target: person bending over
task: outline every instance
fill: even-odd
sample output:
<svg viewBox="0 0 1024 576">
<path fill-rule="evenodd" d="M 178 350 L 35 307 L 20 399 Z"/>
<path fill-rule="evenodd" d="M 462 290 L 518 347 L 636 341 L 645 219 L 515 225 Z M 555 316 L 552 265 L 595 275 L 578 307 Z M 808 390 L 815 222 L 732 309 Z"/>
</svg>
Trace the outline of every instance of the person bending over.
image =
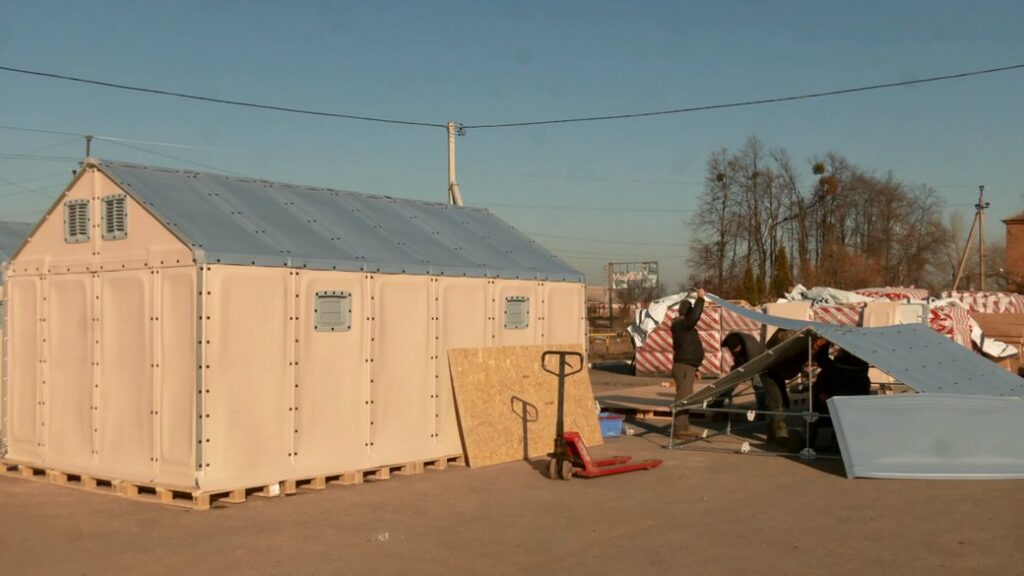
<svg viewBox="0 0 1024 576">
<path fill-rule="evenodd" d="M 772 412 L 782 412 L 785 407 L 785 380 L 773 371 L 768 371 L 761 374 L 754 374 L 752 378 L 758 410 L 766 410 Z M 728 348 L 733 358 L 733 371 L 752 359 L 764 353 L 765 347 L 752 335 L 740 332 L 732 332 L 727 335 L 722 343 L 723 348 Z M 788 439 L 788 432 L 783 414 L 770 414 L 767 420 L 766 435 L 768 442 L 784 441 Z"/>
</svg>

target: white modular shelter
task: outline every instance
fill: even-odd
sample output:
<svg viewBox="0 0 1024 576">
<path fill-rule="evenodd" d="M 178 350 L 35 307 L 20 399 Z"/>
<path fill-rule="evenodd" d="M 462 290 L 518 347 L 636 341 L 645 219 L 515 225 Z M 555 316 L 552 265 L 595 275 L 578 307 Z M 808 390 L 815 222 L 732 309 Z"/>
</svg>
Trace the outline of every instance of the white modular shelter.
<svg viewBox="0 0 1024 576">
<path fill-rule="evenodd" d="M 462 453 L 446 351 L 458 347 L 585 344 L 586 330 L 583 278 L 578 272 L 486 210 L 203 173 L 89 159 L 11 261 L 8 274 L 2 440 L 4 460 L 69 473 L 211 492 L 446 457 Z"/>
</svg>

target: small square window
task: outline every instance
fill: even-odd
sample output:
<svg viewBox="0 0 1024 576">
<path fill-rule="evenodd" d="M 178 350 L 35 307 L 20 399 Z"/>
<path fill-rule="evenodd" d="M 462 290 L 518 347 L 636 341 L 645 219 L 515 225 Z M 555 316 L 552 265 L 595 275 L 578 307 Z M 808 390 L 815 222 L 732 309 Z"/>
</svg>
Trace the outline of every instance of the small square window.
<svg viewBox="0 0 1024 576">
<path fill-rule="evenodd" d="M 67 243 L 80 243 L 89 241 L 90 224 L 89 199 L 81 199 L 79 200 L 71 200 L 64 203 L 64 211 L 65 239 Z"/>
<path fill-rule="evenodd" d="M 327 332 L 349 331 L 351 329 L 352 309 L 350 292 L 332 291 L 317 292 L 314 305 L 315 330 Z"/>
<path fill-rule="evenodd" d="M 126 195 L 122 194 L 106 196 L 102 199 L 103 203 L 103 232 L 102 236 L 104 240 L 111 240 L 122 239 L 127 236 L 127 206 Z"/>
<path fill-rule="evenodd" d="M 529 325 L 529 298 L 520 296 L 505 297 L 505 329 L 526 329 Z"/>
</svg>

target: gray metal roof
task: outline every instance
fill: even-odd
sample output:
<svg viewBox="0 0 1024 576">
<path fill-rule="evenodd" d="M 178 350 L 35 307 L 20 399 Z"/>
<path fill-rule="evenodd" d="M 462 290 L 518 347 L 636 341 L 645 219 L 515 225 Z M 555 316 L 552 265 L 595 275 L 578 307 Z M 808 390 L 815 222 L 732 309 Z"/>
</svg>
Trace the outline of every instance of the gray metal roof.
<svg viewBox="0 0 1024 576">
<path fill-rule="evenodd" d="M 0 264 L 9 260 L 24 241 L 32 230 L 33 224 L 20 222 L 0 222 Z M 0 285 L 4 282 L 3 268 L 0 266 Z"/>
<path fill-rule="evenodd" d="M 827 402 L 848 477 L 990 479 L 1024 478 L 1024 444 L 1019 440 L 1024 434 L 1024 400 L 981 396 L 934 394 L 905 394 L 894 396 L 834 397 Z"/>
<path fill-rule="evenodd" d="M 98 167 L 151 212 L 176 235 L 193 248 L 199 262 L 409 274 L 533 279 L 582 282 L 584 277 L 565 262 L 487 210 L 314 187 L 94 159 L 87 162 Z"/>
</svg>

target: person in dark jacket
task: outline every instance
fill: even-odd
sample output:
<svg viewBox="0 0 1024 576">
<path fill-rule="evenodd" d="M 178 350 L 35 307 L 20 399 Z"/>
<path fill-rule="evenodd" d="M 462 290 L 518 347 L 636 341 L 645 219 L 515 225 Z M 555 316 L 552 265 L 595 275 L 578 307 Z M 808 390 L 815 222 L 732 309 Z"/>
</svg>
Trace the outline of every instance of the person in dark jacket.
<svg viewBox="0 0 1024 576">
<path fill-rule="evenodd" d="M 834 355 L 830 353 L 831 345 L 823 339 L 816 343 L 813 358 L 820 371 L 814 381 L 813 389 L 812 410 L 823 416 L 811 426 L 811 441 L 813 445 L 819 427 L 823 426 L 828 427 L 832 425 L 826 401 L 833 396 L 848 396 L 869 395 L 871 384 L 869 374 L 869 363 L 843 349 L 837 349 Z"/>
<path fill-rule="evenodd" d="M 754 374 L 752 378 L 758 410 L 766 410 L 772 412 L 780 412 L 784 409 L 783 400 L 784 380 L 779 380 L 773 374 Z M 764 353 L 765 347 L 753 335 L 741 332 L 732 332 L 727 335 L 722 343 L 722 347 L 729 350 L 733 358 L 733 369 L 738 368 L 752 359 Z M 784 414 L 771 414 L 768 419 L 766 434 L 769 442 L 787 440 L 788 436 Z"/>
<path fill-rule="evenodd" d="M 675 402 L 681 400 L 693 394 L 696 373 L 704 358 L 704 350 L 696 329 L 697 324 L 703 312 L 705 291 L 698 288 L 696 301 L 691 305 L 687 299 L 680 302 L 677 318 L 673 320 L 670 327 L 673 341 L 673 377 L 676 383 Z M 699 434 L 690 430 L 688 411 L 682 411 L 676 414 L 674 425 L 673 440 L 695 439 Z"/>
<path fill-rule="evenodd" d="M 721 347 L 723 351 L 728 350 L 731 354 L 733 371 L 745 364 L 751 359 L 756 357 L 763 353 L 765 349 L 758 339 L 752 335 L 742 332 L 731 332 L 722 340 Z M 760 377 L 756 375 L 751 378 L 753 386 L 758 410 L 765 410 L 767 407 Z"/>
</svg>

